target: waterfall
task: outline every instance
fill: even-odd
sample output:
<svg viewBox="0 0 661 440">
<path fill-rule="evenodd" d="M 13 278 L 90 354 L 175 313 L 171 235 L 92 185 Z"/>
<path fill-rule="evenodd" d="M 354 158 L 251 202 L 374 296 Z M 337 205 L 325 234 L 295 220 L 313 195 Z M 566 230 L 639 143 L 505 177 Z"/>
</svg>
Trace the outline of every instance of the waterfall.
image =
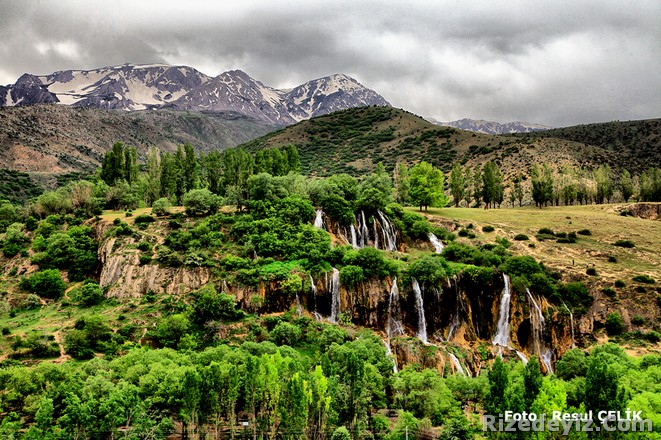
<svg viewBox="0 0 661 440">
<path fill-rule="evenodd" d="M 386 350 L 386 355 L 392 359 L 393 363 L 393 373 L 398 373 L 397 363 L 391 348 L 389 339 L 387 340 L 383 340 Z"/>
<path fill-rule="evenodd" d="M 339 269 L 333 268 L 332 276 L 328 290 L 331 294 L 331 315 L 329 319 L 332 323 L 337 323 L 341 311 L 340 296 L 340 284 Z"/>
<path fill-rule="evenodd" d="M 563 305 L 568 312 L 569 312 L 570 318 L 571 332 L 572 344 L 572 348 L 576 347 L 575 343 L 574 324 L 573 314 L 571 311 L 563 301 Z"/>
<path fill-rule="evenodd" d="M 359 222 L 360 231 L 359 236 L 360 247 L 362 248 L 369 244 L 369 231 L 366 220 L 364 211 L 361 211 L 361 218 L 362 222 Z"/>
<path fill-rule="evenodd" d="M 515 350 L 518 357 L 520 358 L 524 365 L 527 365 L 528 361 L 528 360 L 525 355 L 521 352 L 517 350 Z"/>
<path fill-rule="evenodd" d="M 375 216 L 373 219 L 374 240 L 374 248 L 377 249 L 379 248 L 378 234 L 377 231 L 377 221 Z"/>
<path fill-rule="evenodd" d="M 314 281 L 311 274 L 309 274 L 309 278 L 311 286 L 311 291 L 313 298 L 314 306 L 313 315 L 317 321 L 322 321 L 322 316 L 318 313 L 317 308 L 317 289 Z"/>
<path fill-rule="evenodd" d="M 416 298 L 416 306 L 418 310 L 418 329 L 417 336 L 422 342 L 426 344 L 428 343 L 424 307 L 423 293 L 417 280 L 414 277 L 412 280 L 412 285 Z"/>
<path fill-rule="evenodd" d="M 358 243 L 357 238 L 356 230 L 353 224 L 350 225 L 351 243 L 353 248 L 355 249 L 359 249 L 360 247 Z"/>
<path fill-rule="evenodd" d="M 534 314 L 531 308 L 530 319 L 533 334 L 534 348 L 547 370 L 549 374 L 553 372 L 552 363 L 552 358 L 553 354 L 550 348 L 545 347 L 544 342 L 544 338 L 545 322 L 542 311 L 540 307 L 535 300 L 529 289 L 526 287 L 527 294 L 534 307 Z"/>
<path fill-rule="evenodd" d="M 298 292 L 296 292 L 295 300 L 296 302 L 296 307 L 297 315 L 300 317 L 302 313 L 302 309 Z"/>
<path fill-rule="evenodd" d="M 444 246 L 441 240 L 438 239 L 436 235 L 430 232 L 429 231 L 428 236 L 430 241 L 435 250 L 436 255 L 437 254 L 441 254 L 443 252 Z"/>
<path fill-rule="evenodd" d="M 388 340 L 395 336 L 404 334 L 403 328 L 400 320 L 398 319 L 399 315 L 399 292 L 397 284 L 397 278 L 395 277 L 390 291 L 388 307 L 388 320 L 386 328 L 386 332 Z"/>
<path fill-rule="evenodd" d="M 450 341 L 454 335 L 454 333 L 460 325 L 460 315 L 462 308 L 462 299 L 461 294 L 458 288 L 458 284 L 454 278 L 455 284 L 456 304 L 455 311 L 451 325 L 448 334 L 447 340 Z M 449 288 L 453 287 L 448 276 L 447 282 L 448 281 Z"/>
<path fill-rule="evenodd" d="M 228 294 L 230 293 L 229 287 L 226 281 L 224 280 L 223 279 L 222 288 L 222 292 Z"/>
<path fill-rule="evenodd" d="M 319 208 L 316 212 L 316 217 L 314 223 L 314 227 L 315 227 L 319 229 L 324 229 L 323 211 Z"/>
<path fill-rule="evenodd" d="M 497 331 L 496 335 L 492 341 L 492 345 L 499 345 L 504 347 L 508 347 L 509 341 L 509 325 L 510 303 L 511 295 L 509 281 L 509 277 L 505 274 L 503 274 L 504 283 L 504 287 L 500 303 L 499 318 L 498 317 Z"/>
<path fill-rule="evenodd" d="M 456 371 L 460 373 L 462 376 L 466 377 L 466 373 L 462 367 L 460 362 L 457 357 L 453 354 L 449 352 L 449 356 L 454 366 Z"/>
<path fill-rule="evenodd" d="M 397 251 L 396 236 L 395 229 L 390 221 L 386 215 L 382 211 L 378 210 L 377 213 L 379 217 L 381 224 L 381 230 L 383 238 L 383 244 L 384 250 L 393 251 Z M 374 233 L 377 237 L 376 223 L 375 224 Z"/>
</svg>

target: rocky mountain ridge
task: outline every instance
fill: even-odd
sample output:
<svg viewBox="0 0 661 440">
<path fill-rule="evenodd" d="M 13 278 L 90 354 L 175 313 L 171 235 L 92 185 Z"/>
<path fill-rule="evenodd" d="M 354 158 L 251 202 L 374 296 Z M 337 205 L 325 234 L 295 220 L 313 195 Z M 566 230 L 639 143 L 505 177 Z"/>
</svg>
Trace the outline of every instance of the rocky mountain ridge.
<svg viewBox="0 0 661 440">
<path fill-rule="evenodd" d="M 175 110 L 206 111 L 234 111 L 267 123 L 283 125 L 288 125 L 313 117 L 348 108 L 370 105 L 385 106 L 391 105 L 381 96 L 347 75 L 336 74 L 309 81 L 290 90 L 275 89 L 256 80 L 241 70 L 231 70 L 214 77 L 208 76 L 191 67 L 160 64 L 143 65 L 125 64 L 124 65 L 87 70 L 65 70 L 46 75 L 23 74 L 14 85 L 0 86 L 0 106 L 26 106 L 38 104 L 59 104 L 77 107 L 125 110 L 129 111 L 165 108 Z"/>
<path fill-rule="evenodd" d="M 517 121 L 513 122 L 501 123 L 490 121 L 465 118 L 454 121 L 446 122 L 438 121 L 432 118 L 427 118 L 428 121 L 437 125 L 457 128 L 468 131 L 487 134 L 502 134 L 525 133 L 552 129 L 553 127 L 545 125 L 533 123 Z"/>
</svg>

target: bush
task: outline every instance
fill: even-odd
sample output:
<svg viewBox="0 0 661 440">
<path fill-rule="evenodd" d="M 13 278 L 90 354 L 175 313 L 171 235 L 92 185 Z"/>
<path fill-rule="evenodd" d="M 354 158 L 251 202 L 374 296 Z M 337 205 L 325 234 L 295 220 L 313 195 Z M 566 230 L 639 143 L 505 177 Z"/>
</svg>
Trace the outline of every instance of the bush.
<svg viewBox="0 0 661 440">
<path fill-rule="evenodd" d="M 50 269 L 38 272 L 37 272 L 28 278 L 24 278 L 20 283 L 20 287 L 25 290 L 46 298 L 57 299 L 61 297 L 66 289 L 66 285 L 62 279 L 59 271 L 54 269 Z"/>
<path fill-rule="evenodd" d="M 612 298 L 616 296 L 617 292 L 613 289 L 609 287 L 607 288 L 603 288 L 601 291 L 608 297 Z"/>
<path fill-rule="evenodd" d="M 144 214 L 140 214 L 142 215 L 137 216 L 134 221 L 136 225 L 138 225 L 152 223 L 155 221 L 154 217 L 150 215 Z"/>
<path fill-rule="evenodd" d="M 192 216 L 200 216 L 216 212 L 220 205 L 220 201 L 218 197 L 206 188 L 204 189 L 195 189 L 188 192 L 183 196 L 183 203 L 187 215 Z"/>
<path fill-rule="evenodd" d="M 193 309 L 194 311 L 193 318 L 196 323 L 201 324 L 211 321 L 234 320 L 241 316 L 242 312 L 238 311 L 235 307 L 235 298 L 231 295 L 224 293 L 218 293 L 212 284 L 208 284 L 193 294 Z"/>
<path fill-rule="evenodd" d="M 527 235 L 523 234 L 518 234 L 514 236 L 514 240 L 520 241 L 524 241 L 529 240 L 529 237 Z"/>
<path fill-rule="evenodd" d="M 592 267 L 590 267 L 586 270 L 586 274 L 588 275 L 595 276 L 597 275 L 597 271 L 596 268 Z"/>
<path fill-rule="evenodd" d="M 426 256 L 415 261 L 409 265 L 408 272 L 408 277 L 417 279 L 421 283 L 426 282 L 433 285 L 446 278 L 449 274 L 449 268 L 444 260 L 434 256 Z"/>
<path fill-rule="evenodd" d="M 486 225 L 482 227 L 482 231 L 486 233 L 492 232 L 496 229 L 492 226 L 490 225 Z"/>
<path fill-rule="evenodd" d="M 576 232 L 578 233 L 576 234 L 586 236 L 590 236 L 592 235 L 590 230 L 586 229 L 582 229 Z"/>
<path fill-rule="evenodd" d="M 649 276 L 645 274 L 640 274 L 642 275 L 637 275 L 633 277 L 632 276 L 632 280 L 638 282 L 648 284 L 654 284 L 655 280 Z"/>
<path fill-rule="evenodd" d="M 344 426 L 340 426 L 334 431 L 332 435 L 331 440 L 351 440 L 352 438 L 348 430 Z"/>
<path fill-rule="evenodd" d="M 512 257 L 506 260 L 500 268 L 501 272 L 506 273 L 511 276 L 522 276 L 529 278 L 532 274 L 542 272 L 542 269 L 535 259 L 529 256 L 515 256 L 517 257 Z"/>
<path fill-rule="evenodd" d="M 622 318 L 620 314 L 616 312 L 609 314 L 606 319 L 606 330 L 609 335 L 618 335 L 622 333 L 624 329 L 624 323 Z"/>
<path fill-rule="evenodd" d="M 632 324 L 639 326 L 644 324 L 644 318 L 638 314 L 631 319 Z"/>
<path fill-rule="evenodd" d="M 293 324 L 286 322 L 281 322 L 276 325 L 270 333 L 270 338 L 274 343 L 278 345 L 282 345 L 295 346 L 299 341 L 301 337 L 302 332 L 300 328 Z"/>
<path fill-rule="evenodd" d="M 608 262 L 613 263 L 617 263 L 617 258 L 615 256 L 609 255 L 608 258 Z"/>
<path fill-rule="evenodd" d="M 618 240 L 612 245 L 625 248 L 634 248 L 635 246 L 635 244 L 630 240 Z"/>
<path fill-rule="evenodd" d="M 614 283 L 614 286 L 618 288 L 622 288 L 626 287 L 626 283 L 624 281 L 620 280 L 616 280 Z"/>
<path fill-rule="evenodd" d="M 104 299 L 103 291 L 97 283 L 91 282 L 83 285 L 79 290 L 75 296 L 75 301 L 84 307 L 90 307 L 101 303 Z"/>
<path fill-rule="evenodd" d="M 164 216 L 169 214 L 170 203 L 167 198 L 160 198 L 153 202 L 152 207 L 152 212 L 151 210 L 152 215 L 160 216 Z"/>
<path fill-rule="evenodd" d="M 469 235 L 469 231 L 466 229 L 462 229 L 458 232 L 458 236 L 463 237 L 467 237 Z"/>
<path fill-rule="evenodd" d="M 365 279 L 364 272 L 362 268 L 354 265 L 346 265 L 340 269 L 340 276 L 341 284 L 349 288 L 352 288 L 356 286 Z"/>
<path fill-rule="evenodd" d="M 152 249 L 152 245 L 149 242 L 143 241 L 137 245 L 137 247 L 139 250 L 144 252 L 149 251 Z"/>
<path fill-rule="evenodd" d="M 553 230 L 549 228 L 545 227 L 540 229 L 539 228 L 538 234 L 545 235 L 555 236 L 555 234 Z"/>
<path fill-rule="evenodd" d="M 145 265 L 150 264 L 152 260 L 152 256 L 149 254 L 144 253 L 146 254 L 141 254 L 139 257 L 139 264 L 141 265 Z"/>
</svg>

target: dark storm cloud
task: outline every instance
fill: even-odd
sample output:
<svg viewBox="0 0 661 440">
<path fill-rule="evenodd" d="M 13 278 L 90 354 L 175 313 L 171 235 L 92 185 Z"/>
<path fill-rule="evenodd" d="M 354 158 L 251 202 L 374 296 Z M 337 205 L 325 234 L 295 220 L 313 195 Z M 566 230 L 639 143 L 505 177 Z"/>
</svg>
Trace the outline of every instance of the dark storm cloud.
<svg viewBox="0 0 661 440">
<path fill-rule="evenodd" d="M 393 105 L 442 120 L 470 117 L 501 121 L 522 120 L 558 125 L 610 120 L 658 117 L 661 109 L 661 30 L 661 4 L 657 0 L 632 2 L 608 1 L 360 1 L 298 1 L 184 2 L 142 1 L 86 2 L 79 1 L 33 2 L 0 0 L 0 57 L 0 83 L 14 82 L 22 72 L 43 73 L 72 68 L 89 68 L 133 62 L 138 63 L 165 62 L 192 66 L 211 76 L 230 69 L 242 69 L 263 83 L 279 87 L 290 87 L 312 78 L 340 72 L 349 74 L 386 97 Z"/>
</svg>

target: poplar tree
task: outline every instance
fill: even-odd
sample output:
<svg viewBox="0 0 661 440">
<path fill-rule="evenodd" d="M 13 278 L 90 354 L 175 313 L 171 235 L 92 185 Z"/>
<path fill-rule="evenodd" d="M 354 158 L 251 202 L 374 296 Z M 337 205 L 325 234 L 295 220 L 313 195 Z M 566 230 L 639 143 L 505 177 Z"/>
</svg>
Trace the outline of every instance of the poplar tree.
<svg viewBox="0 0 661 440">
<path fill-rule="evenodd" d="M 464 196 L 466 189 L 466 183 L 463 171 L 461 165 L 457 162 L 455 162 L 452 170 L 450 176 L 450 190 L 452 195 L 455 206 L 458 207 L 460 203 Z"/>
</svg>

